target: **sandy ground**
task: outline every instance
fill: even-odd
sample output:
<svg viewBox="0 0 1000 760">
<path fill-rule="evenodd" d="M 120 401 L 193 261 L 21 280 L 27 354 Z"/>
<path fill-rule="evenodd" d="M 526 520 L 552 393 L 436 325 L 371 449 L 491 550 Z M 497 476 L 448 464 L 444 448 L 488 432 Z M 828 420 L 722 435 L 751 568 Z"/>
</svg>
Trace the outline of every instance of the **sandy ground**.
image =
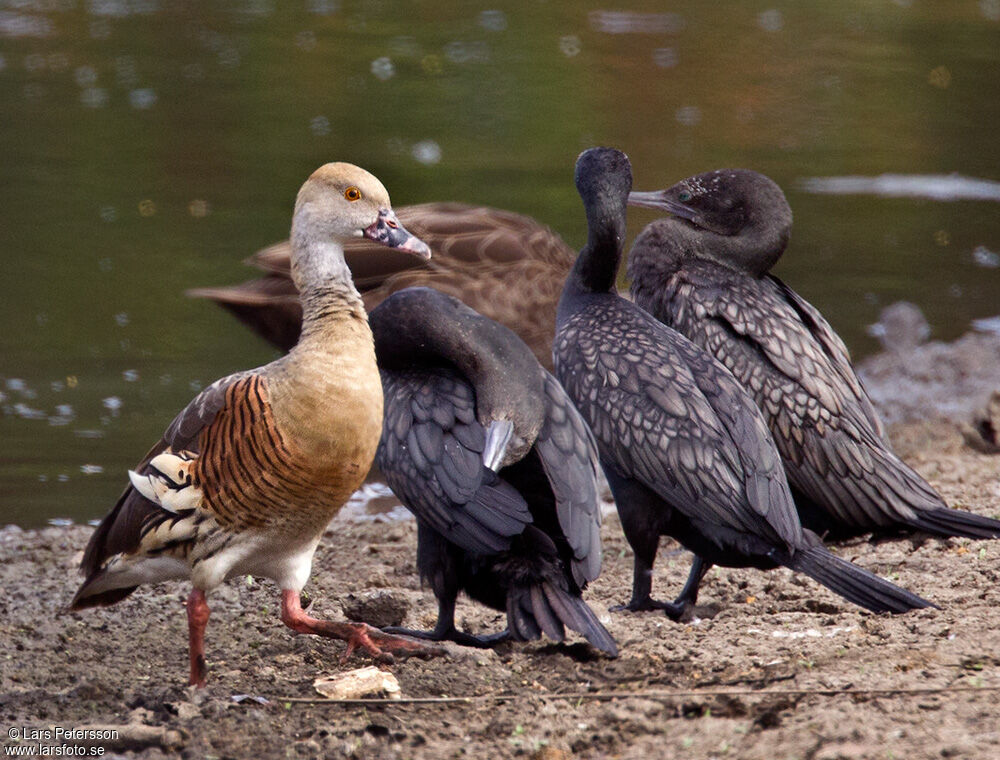
<svg viewBox="0 0 1000 760">
<path fill-rule="evenodd" d="M 116 727 L 119 739 L 71 746 L 58 739 L 0 741 L 7 747 L 63 747 L 110 756 L 217 758 L 324 757 L 393 758 L 779 758 L 1000 758 L 1000 543 L 952 540 L 857 542 L 838 548 L 840 554 L 937 602 L 943 608 L 890 617 L 863 612 L 810 581 L 786 571 L 714 570 L 705 581 L 697 619 L 676 625 L 657 613 L 607 613 L 608 606 L 628 598 L 631 554 L 613 514 L 605 522 L 605 572 L 586 594 L 622 647 L 618 660 L 599 657 L 580 641 L 503 645 L 495 651 L 455 650 L 449 658 L 391 664 L 404 698 L 470 697 L 469 701 L 359 705 L 298 703 L 292 700 L 316 698 L 314 678 L 369 664 L 361 654 L 342 665 L 343 644 L 290 633 L 278 620 L 276 588 L 265 582 L 231 582 L 214 594 L 208 634 L 209 686 L 200 692 L 186 687 L 185 584 L 146 587 L 115 608 L 64 614 L 77 582 L 75 567 L 91 529 L 79 527 L 0 531 L 0 579 L 3 585 L 0 713 L 7 727 L 26 732 L 99 725 Z M 309 586 L 316 614 L 339 618 L 351 594 L 387 593 L 411 625 L 430 626 L 436 611 L 431 593 L 420 589 L 414 568 L 415 529 L 412 522 L 336 523 L 323 541 Z M 968 450 L 952 423 L 923 423 L 894 428 L 896 448 L 954 505 L 1000 517 L 1000 459 Z M 653 593 L 669 597 L 681 587 L 689 557 L 664 538 Z M 465 602 L 457 614 L 460 625 L 477 632 L 499 630 L 503 617 Z"/>
</svg>

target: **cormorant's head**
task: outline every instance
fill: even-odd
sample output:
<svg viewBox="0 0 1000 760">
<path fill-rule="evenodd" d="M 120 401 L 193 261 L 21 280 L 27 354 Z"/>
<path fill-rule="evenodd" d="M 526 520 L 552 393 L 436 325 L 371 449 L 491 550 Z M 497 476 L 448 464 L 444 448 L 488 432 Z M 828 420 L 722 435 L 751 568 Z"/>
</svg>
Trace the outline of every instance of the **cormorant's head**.
<svg viewBox="0 0 1000 760">
<path fill-rule="evenodd" d="M 746 271 L 759 276 L 767 272 L 781 256 L 789 239 L 792 221 L 792 212 L 780 187 L 763 174 L 743 169 L 723 169 L 692 176 L 665 190 L 649 192 L 631 192 L 628 199 L 630 205 L 649 207 L 669 212 L 681 227 L 686 227 L 688 232 L 682 236 L 688 241 L 683 250 L 676 252 L 690 257 L 711 259 L 721 264 Z"/>
<path fill-rule="evenodd" d="M 597 217 L 625 219 L 628 195 L 632 186 L 632 174 L 630 162 L 626 154 L 616 149 L 603 147 L 596 147 L 584 151 L 577 159 L 575 171 L 575 184 L 590 218 L 592 213 Z"/>
</svg>

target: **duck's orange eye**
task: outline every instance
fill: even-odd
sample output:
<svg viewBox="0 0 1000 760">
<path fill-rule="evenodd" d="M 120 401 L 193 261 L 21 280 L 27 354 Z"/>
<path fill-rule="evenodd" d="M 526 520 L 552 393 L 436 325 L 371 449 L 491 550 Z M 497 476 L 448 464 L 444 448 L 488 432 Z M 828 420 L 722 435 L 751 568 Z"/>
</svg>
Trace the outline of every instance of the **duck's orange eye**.
<svg viewBox="0 0 1000 760">
<path fill-rule="evenodd" d="M 346 189 L 344 193 L 345 198 L 350 201 L 356 201 L 361 199 L 362 195 L 360 190 L 356 186 L 351 186 Z"/>
</svg>

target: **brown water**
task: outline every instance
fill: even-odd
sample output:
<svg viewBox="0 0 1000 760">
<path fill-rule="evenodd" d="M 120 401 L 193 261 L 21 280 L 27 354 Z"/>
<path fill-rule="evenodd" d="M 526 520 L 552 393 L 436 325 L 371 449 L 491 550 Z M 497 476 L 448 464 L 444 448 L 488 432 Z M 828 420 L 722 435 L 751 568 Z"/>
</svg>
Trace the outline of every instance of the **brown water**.
<svg viewBox="0 0 1000 760">
<path fill-rule="evenodd" d="M 585 229 L 571 174 L 577 152 L 594 144 L 613 144 L 631 154 L 638 189 L 663 187 L 689 174 L 728 165 L 765 171 L 785 187 L 796 215 L 792 246 L 777 272 L 823 311 L 858 355 L 874 348 L 864 331 L 883 305 L 905 297 L 923 308 L 939 338 L 955 337 L 974 319 L 1000 313 L 1000 206 L 995 202 L 807 194 L 800 183 L 812 177 L 945 174 L 1000 181 L 1000 0 L 953 2 L 674 2 L 601 6 L 572 2 L 506 2 L 503 6 L 314 0 L 297 3 L 140 0 L 0 0 L 0 325 L 0 521 L 36 526 L 52 518 L 95 519 L 112 505 L 132 466 L 196 390 L 222 374 L 268 361 L 275 354 L 211 305 L 184 298 L 185 287 L 233 282 L 247 276 L 241 258 L 286 234 L 298 184 L 318 165 L 333 158 L 362 164 L 383 179 L 397 205 L 438 199 L 490 204 L 532 214 L 580 245 Z M 632 232 L 653 216 L 635 212 Z"/>
</svg>

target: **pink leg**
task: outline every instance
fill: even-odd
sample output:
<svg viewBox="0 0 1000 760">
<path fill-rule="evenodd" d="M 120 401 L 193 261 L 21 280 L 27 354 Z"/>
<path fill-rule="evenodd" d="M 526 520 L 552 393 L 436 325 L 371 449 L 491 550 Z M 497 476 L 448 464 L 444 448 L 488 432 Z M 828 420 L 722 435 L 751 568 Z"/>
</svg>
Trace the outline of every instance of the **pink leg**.
<svg viewBox="0 0 1000 760">
<path fill-rule="evenodd" d="M 190 594 L 186 603 L 189 631 L 190 676 L 189 684 L 202 688 L 206 685 L 207 669 L 205 654 L 204 635 L 210 613 L 205 594 L 203 590 L 195 588 Z"/>
<path fill-rule="evenodd" d="M 301 608 L 300 597 L 297 591 L 285 589 L 282 593 L 282 607 L 281 616 L 282 622 L 290 628 L 298 632 L 340 639 L 347 642 L 347 649 L 342 659 L 343 663 L 356 649 L 361 648 L 379 661 L 392 662 L 394 654 L 402 656 L 434 656 L 446 654 L 441 646 L 430 645 L 408 637 L 391 635 L 364 623 L 341 623 L 319 620 L 308 615 Z"/>
</svg>

